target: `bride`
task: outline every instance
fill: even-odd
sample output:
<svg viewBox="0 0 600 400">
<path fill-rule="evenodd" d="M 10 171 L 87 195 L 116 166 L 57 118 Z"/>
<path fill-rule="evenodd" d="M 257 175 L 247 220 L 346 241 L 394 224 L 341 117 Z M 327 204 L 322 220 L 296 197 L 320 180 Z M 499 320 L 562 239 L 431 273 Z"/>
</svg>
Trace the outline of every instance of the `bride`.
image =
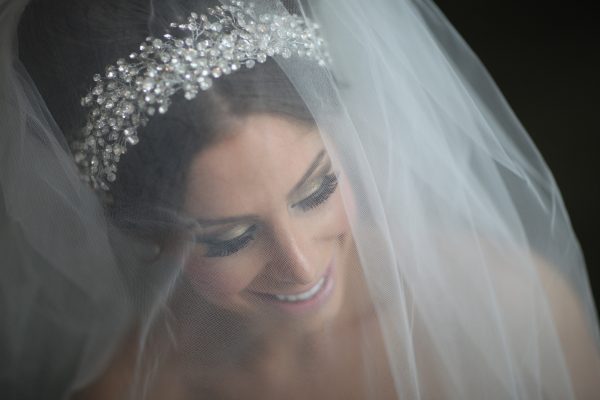
<svg viewBox="0 0 600 400">
<path fill-rule="evenodd" d="M 581 253 L 552 174 L 482 66 L 434 5 L 426 0 L 229 1 L 191 0 L 4 0 L 0 1 L 0 250 L 2 254 L 2 366 L 0 377 L 3 398 L 110 399 L 322 399 L 592 399 L 600 389 L 600 363 L 598 323 Z"/>
</svg>

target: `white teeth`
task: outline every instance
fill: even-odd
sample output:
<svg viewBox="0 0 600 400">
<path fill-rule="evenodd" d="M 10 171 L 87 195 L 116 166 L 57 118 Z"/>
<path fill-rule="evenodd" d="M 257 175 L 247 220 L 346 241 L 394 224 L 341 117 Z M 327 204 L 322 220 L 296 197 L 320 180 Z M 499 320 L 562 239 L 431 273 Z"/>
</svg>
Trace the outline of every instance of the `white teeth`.
<svg viewBox="0 0 600 400">
<path fill-rule="evenodd" d="M 325 277 L 322 277 L 312 288 L 305 292 L 294 295 L 275 295 L 276 298 L 281 301 L 292 302 L 303 301 L 307 300 L 317 294 L 322 287 L 325 281 Z"/>
</svg>

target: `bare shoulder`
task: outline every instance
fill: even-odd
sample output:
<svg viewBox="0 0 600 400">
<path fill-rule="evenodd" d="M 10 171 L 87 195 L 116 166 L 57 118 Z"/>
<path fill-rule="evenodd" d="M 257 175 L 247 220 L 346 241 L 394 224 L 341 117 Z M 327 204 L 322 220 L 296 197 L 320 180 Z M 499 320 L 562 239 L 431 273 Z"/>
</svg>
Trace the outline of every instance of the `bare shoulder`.
<svg viewBox="0 0 600 400">
<path fill-rule="evenodd" d="M 498 312 L 504 332 L 508 337 L 513 355 L 524 365 L 538 370 L 532 372 L 541 374 L 540 380 L 546 393 L 558 393 L 564 390 L 566 371 L 576 399 L 596 399 L 600 390 L 600 341 L 597 335 L 598 323 L 583 270 L 574 272 L 582 275 L 572 277 L 563 272 L 562 268 L 529 249 L 520 248 L 514 243 L 507 244 L 487 238 L 466 236 L 460 234 L 450 235 L 444 233 L 435 245 L 453 267 L 446 278 L 457 280 L 456 287 L 467 289 L 460 296 L 476 296 L 482 292 L 469 290 L 480 282 L 491 292 L 489 302 Z"/>
<path fill-rule="evenodd" d="M 560 271 L 559 267 L 535 253 L 530 253 L 528 258 L 521 254 L 516 258 L 524 260 L 521 265 L 511 264 L 510 258 L 499 254 L 496 262 L 490 262 L 491 272 L 494 276 L 499 301 L 509 316 L 507 320 L 512 326 L 509 327 L 526 354 L 531 354 L 526 346 L 531 346 L 531 342 L 521 341 L 520 337 L 535 340 L 541 353 L 541 371 L 549 377 L 561 369 L 544 360 L 543 352 L 547 351 L 551 354 L 560 349 L 577 399 L 592 399 L 600 393 L 600 352 L 597 334 L 597 320 L 592 306 L 588 308 L 587 287 L 579 288 L 577 284 L 573 283 Z M 550 386 L 554 383 L 550 378 L 547 382 Z M 496 250 L 491 250 L 489 254 L 494 254 Z M 532 339 L 532 334 L 538 335 Z"/>
<path fill-rule="evenodd" d="M 564 276 L 558 272 L 556 267 L 542 258 L 535 256 L 535 265 L 540 278 L 543 290 L 547 297 L 548 303 L 562 347 L 565 360 L 571 376 L 574 391 L 579 399 L 588 399 L 595 398 L 600 392 L 600 353 L 597 340 L 594 335 L 596 320 L 593 309 L 586 309 L 581 293 L 577 292 L 576 286 L 570 284 Z"/>
</svg>

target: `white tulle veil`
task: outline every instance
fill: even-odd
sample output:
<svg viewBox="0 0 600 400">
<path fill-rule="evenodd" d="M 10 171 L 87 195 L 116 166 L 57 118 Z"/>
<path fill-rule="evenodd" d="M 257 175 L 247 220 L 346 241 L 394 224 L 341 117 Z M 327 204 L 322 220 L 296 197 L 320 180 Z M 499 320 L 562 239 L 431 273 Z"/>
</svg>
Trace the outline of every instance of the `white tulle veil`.
<svg viewBox="0 0 600 400">
<path fill-rule="evenodd" d="M 309 61 L 274 56 L 275 66 L 289 81 L 310 114 L 335 168 L 343 172 L 339 187 L 369 300 L 369 317 L 362 314 L 346 329 L 361 332 L 353 347 L 340 354 L 334 345 L 327 359 L 342 359 L 355 351 L 362 363 L 346 381 L 331 379 L 329 396 L 345 396 L 355 380 L 361 382 L 356 398 L 442 399 L 590 399 L 600 380 L 598 323 L 582 255 L 552 173 L 483 66 L 433 3 L 425 0 L 356 0 L 292 1 L 260 0 L 255 6 L 258 13 L 290 12 L 318 23 L 331 57 L 327 67 L 309 66 Z M 225 346 L 235 365 L 237 330 L 219 331 L 220 315 L 212 315 L 215 326 L 188 329 L 199 306 L 185 290 L 185 265 L 192 251 L 188 245 L 155 253 L 152 241 L 137 233 L 141 225 L 145 232 L 169 223 L 149 217 L 144 204 L 132 202 L 122 214 L 107 212 L 101 198 L 81 180 L 68 143 L 69 132 L 85 115 L 55 114 L 62 95 L 78 102 L 86 87 L 75 87 L 48 94 L 36 86 L 43 73 L 32 74 L 19 36 L 28 28 L 19 26 L 27 0 L 0 0 L 0 286 L 1 342 L 0 381 L 2 398 L 67 398 L 104 377 L 120 354 L 131 351 L 126 392 L 133 398 L 160 398 L 156 386 L 165 370 L 185 371 L 186 381 L 199 396 L 205 380 L 215 379 L 187 358 L 190 354 L 218 354 Z M 151 35 L 161 34 L 162 19 L 185 19 L 190 12 L 205 12 L 205 1 L 136 1 L 147 8 L 135 11 L 137 28 L 142 21 Z M 86 41 L 86 37 L 69 37 L 72 27 L 57 22 L 58 30 L 39 37 L 48 63 L 65 63 L 64 74 L 78 68 L 77 59 L 62 61 L 52 47 L 53 40 Z M 103 60 L 102 46 L 111 46 L 109 38 L 94 42 L 98 73 L 112 60 Z M 89 24 L 111 24 L 110 11 L 104 15 L 88 14 Z M 291 382 L 282 392 L 263 386 L 265 398 L 297 389 Z M 306 366 L 327 376 L 330 365 L 324 362 Z M 383 356 L 369 328 L 375 319 Z M 337 332 L 326 325 L 320 332 L 335 342 Z M 173 389 L 161 398 L 175 398 L 186 390 Z M 115 23 L 126 21 L 116 5 Z M 382 385 L 382 376 L 390 376 L 390 390 Z M 210 398 L 229 398 L 217 392 L 206 392 Z M 165 213 L 177 214 L 176 206 Z"/>
</svg>

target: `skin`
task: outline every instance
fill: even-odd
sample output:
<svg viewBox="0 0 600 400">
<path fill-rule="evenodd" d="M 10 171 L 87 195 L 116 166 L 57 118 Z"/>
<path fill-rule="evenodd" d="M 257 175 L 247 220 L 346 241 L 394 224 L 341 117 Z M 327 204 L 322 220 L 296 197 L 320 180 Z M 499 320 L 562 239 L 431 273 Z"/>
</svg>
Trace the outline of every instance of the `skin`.
<svg viewBox="0 0 600 400">
<path fill-rule="evenodd" d="M 303 209 L 300 205 L 319 191 L 327 174 L 341 173 L 333 168 L 320 137 L 314 127 L 267 115 L 252 115 L 235 124 L 231 134 L 198 154 L 191 165 L 183 213 L 200 222 L 196 232 L 201 239 L 191 252 L 185 267 L 185 274 L 196 291 L 209 303 L 217 308 L 241 315 L 259 329 L 269 332 L 276 326 L 280 328 L 302 326 L 301 332 L 318 329 L 331 320 L 340 312 L 348 272 L 341 261 L 347 259 L 350 248 L 350 227 L 338 187 L 326 199 L 323 195 L 320 203 L 313 202 L 311 208 Z M 290 315 L 282 310 L 268 297 L 274 295 L 290 295 L 304 292 L 313 287 L 325 275 L 332 260 L 335 264 L 334 279 L 336 283 L 332 297 L 327 303 L 318 309 L 301 315 Z M 232 254 L 224 256 L 209 256 L 211 249 L 204 239 L 211 241 L 238 237 L 250 228 L 255 229 L 255 234 L 247 246 Z M 216 222 L 217 218 L 235 222 Z"/>
<path fill-rule="evenodd" d="M 177 343 L 194 343 L 182 353 L 176 352 L 163 363 L 152 390 L 155 398 L 195 398 L 202 392 L 209 398 L 312 398 L 364 398 L 363 369 L 367 364 L 357 346 L 362 342 L 381 343 L 379 330 L 371 308 L 350 230 L 349 221 L 343 202 L 343 174 L 332 165 L 320 136 L 314 127 L 277 116 L 261 114 L 234 121 L 226 135 L 196 155 L 190 166 L 182 215 L 197 222 L 194 232 L 197 238 L 186 258 L 183 278 L 201 300 L 202 307 L 194 309 L 193 326 L 177 325 Z M 133 331 L 104 377 L 81 393 L 81 399 L 110 398 L 116 393 L 126 393 L 131 384 L 126 371 L 135 370 L 135 345 L 138 335 Z M 300 314 L 286 312 L 264 296 L 299 294 L 313 287 L 323 276 L 333 262 L 334 267 L 329 278 L 335 282 L 330 296 L 318 306 Z M 375 345 L 371 350 L 369 363 L 378 379 L 379 398 L 391 398 L 393 383 L 387 371 L 384 347 Z M 220 361 L 216 365 L 194 364 L 193 347 L 201 349 L 199 356 L 207 358 L 205 353 L 228 342 L 223 331 L 239 331 L 238 319 L 243 325 L 243 335 L 235 335 L 230 343 L 238 349 L 229 360 L 221 353 L 212 358 Z M 225 256 L 210 249 L 216 238 L 229 240 L 247 231 L 250 226 L 257 226 L 252 242 L 238 251 Z M 334 173 L 342 183 L 309 207 L 300 207 L 321 190 L 325 176 Z M 197 329 L 212 329 L 216 319 L 222 322 L 214 331 L 198 333 Z M 245 357 L 240 355 L 239 346 L 252 349 Z M 201 342 L 215 337 L 216 346 Z M 223 313 L 233 318 L 223 322 Z M 199 382 L 206 383 L 202 388 L 195 387 Z M 230 378 L 224 386 L 224 375 Z"/>
<path fill-rule="evenodd" d="M 243 335 L 236 335 L 234 344 L 249 337 L 248 346 L 256 350 L 246 358 L 234 358 L 211 367 L 181 362 L 195 347 L 183 346 L 184 351 L 165 361 L 154 383 L 153 398 L 198 398 L 199 393 L 208 398 L 304 399 L 309 398 L 367 398 L 364 383 L 365 367 L 378 379 L 370 387 L 381 391 L 372 397 L 383 399 L 396 398 L 377 319 L 373 315 L 350 231 L 348 215 L 342 201 L 344 187 L 342 172 L 328 167 L 326 153 L 303 185 L 297 186 L 325 146 L 315 128 L 271 115 L 254 115 L 235 122 L 230 133 L 198 154 L 191 163 L 183 214 L 199 222 L 195 232 L 201 238 L 218 236 L 229 240 L 255 225 L 253 240 L 237 252 L 224 256 L 211 256 L 211 247 L 200 239 L 191 249 L 184 268 L 185 280 L 202 300 L 206 319 L 193 317 L 194 321 L 214 321 L 213 317 L 225 313 L 243 321 Z M 577 398 L 586 399 L 597 393 L 600 362 L 576 295 L 543 259 L 535 259 L 539 278 L 552 313 Z M 525 306 L 532 293 L 541 289 L 505 267 L 505 256 L 495 254 L 492 246 L 486 251 L 499 303 L 508 311 L 508 328 L 516 338 L 527 334 L 532 315 Z M 79 395 L 79 399 L 121 398 L 131 384 L 128 373 L 135 369 L 135 345 L 138 336 L 134 333 L 125 343 L 105 375 Z M 313 286 L 323 275 L 332 259 L 336 261 L 334 294 L 320 307 L 299 315 L 282 312 L 272 301 L 265 301 L 264 295 L 300 293 Z M 413 331 L 413 344 L 420 371 L 428 372 L 419 376 L 424 398 L 442 398 L 446 392 L 443 377 L 435 375 L 442 363 L 437 358 L 428 331 L 416 312 Z M 296 205 L 312 194 L 322 181 L 322 177 L 332 171 L 338 174 L 340 185 L 319 205 L 304 211 Z M 201 342 L 212 335 L 200 334 L 192 328 L 178 326 L 179 342 L 192 343 L 204 353 L 213 345 Z M 437 246 L 449 258 L 472 252 L 455 244 L 447 248 Z M 370 343 L 368 360 L 357 350 L 364 343 Z M 216 224 L 215 220 L 224 218 L 236 221 Z M 551 371 L 541 371 L 549 377 L 547 384 L 552 385 Z M 552 394 L 552 386 L 542 389 Z M 527 354 L 527 347 L 516 354 Z M 200 389 L 198 382 L 208 383 Z"/>
<path fill-rule="evenodd" d="M 346 388 L 343 398 L 362 398 L 363 367 L 366 363 L 359 351 L 350 351 L 366 341 L 363 335 L 370 335 L 371 344 L 380 338 L 377 324 L 367 316 L 373 315 L 358 263 L 340 186 L 329 186 L 328 196 L 314 196 L 322 192 L 324 178 L 333 174 L 341 181 L 344 175 L 332 165 L 320 136 L 314 127 L 277 116 L 263 114 L 250 116 L 238 121 L 227 135 L 198 154 L 191 163 L 182 214 L 198 223 L 194 230 L 196 241 L 186 259 L 183 276 L 203 302 L 192 323 L 204 327 L 219 319 L 220 332 L 200 333 L 194 327 L 181 330 L 177 335 L 202 349 L 199 356 L 205 358 L 209 349 L 220 346 L 226 331 L 244 331 L 231 338 L 231 345 L 239 350 L 228 356 L 226 350 L 213 357 L 221 362 L 203 370 L 203 377 L 199 379 L 197 367 L 178 368 L 182 355 L 176 353 L 171 370 L 179 370 L 164 386 L 173 387 L 172 380 L 179 380 L 181 388 L 204 382 L 202 389 L 191 389 L 190 397 L 200 391 L 229 398 L 253 398 L 251 392 L 262 398 L 290 397 L 290 392 L 299 398 L 328 398 L 340 396 L 340 388 Z M 318 306 L 299 313 L 289 313 L 273 300 L 273 295 L 290 295 L 304 292 L 316 285 L 333 263 L 329 277 L 334 283 L 331 294 Z M 369 362 L 374 370 L 381 370 L 379 387 L 381 398 L 391 397 L 393 383 L 384 366 L 386 359 L 382 347 L 375 346 Z M 253 228 L 252 240 L 233 253 L 213 250 L 214 244 L 242 236 Z M 198 344 L 201 338 L 218 337 L 216 344 Z M 223 314 L 229 314 L 235 321 L 221 319 Z M 223 375 L 232 378 L 223 386 Z M 351 378 L 357 385 L 346 385 Z M 240 320 L 244 328 L 234 327 Z"/>
</svg>

